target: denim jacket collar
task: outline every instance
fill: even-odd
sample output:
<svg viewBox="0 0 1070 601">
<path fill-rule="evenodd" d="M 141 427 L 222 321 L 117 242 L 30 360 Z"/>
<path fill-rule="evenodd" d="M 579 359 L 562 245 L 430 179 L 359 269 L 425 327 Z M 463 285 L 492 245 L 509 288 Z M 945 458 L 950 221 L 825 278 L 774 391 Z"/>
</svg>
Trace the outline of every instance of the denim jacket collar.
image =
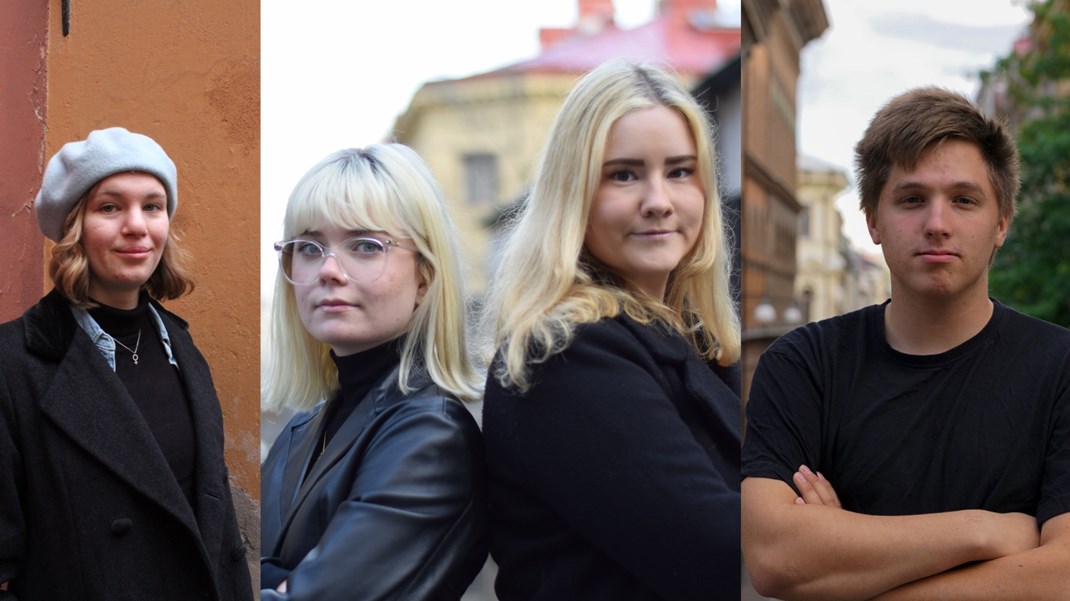
<svg viewBox="0 0 1070 601">
<path fill-rule="evenodd" d="M 90 338 L 114 371 L 116 367 L 115 362 L 116 345 L 114 338 L 107 334 L 91 316 L 86 309 L 72 305 L 69 305 L 76 321 L 81 328 Z M 148 308 L 151 319 L 159 333 L 169 363 L 177 368 L 178 364 L 173 355 L 169 336 L 165 326 L 160 316 L 150 302 Z"/>
</svg>

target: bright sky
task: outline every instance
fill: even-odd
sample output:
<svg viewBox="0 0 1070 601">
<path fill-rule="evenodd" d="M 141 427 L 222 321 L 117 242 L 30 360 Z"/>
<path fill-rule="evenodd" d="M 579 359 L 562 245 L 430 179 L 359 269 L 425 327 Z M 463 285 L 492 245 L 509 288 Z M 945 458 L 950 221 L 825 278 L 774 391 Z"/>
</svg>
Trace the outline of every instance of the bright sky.
<svg viewBox="0 0 1070 601">
<path fill-rule="evenodd" d="M 798 92 L 799 151 L 842 167 L 853 181 L 853 148 L 876 111 L 892 96 L 913 87 L 932 84 L 955 90 L 974 98 L 979 87 L 978 72 L 992 67 L 997 59 L 1007 54 L 1014 40 L 1023 32 L 1031 17 L 1022 0 L 823 0 L 832 25 L 823 36 L 804 49 Z M 869 240 L 853 187 L 838 200 L 848 234 L 863 250 L 880 252 Z"/>
</svg>

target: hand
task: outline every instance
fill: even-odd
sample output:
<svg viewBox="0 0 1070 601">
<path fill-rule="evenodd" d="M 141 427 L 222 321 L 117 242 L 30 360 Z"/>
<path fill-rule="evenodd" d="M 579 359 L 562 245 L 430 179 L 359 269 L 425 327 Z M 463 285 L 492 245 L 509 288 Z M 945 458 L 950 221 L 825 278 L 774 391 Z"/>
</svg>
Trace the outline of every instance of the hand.
<svg viewBox="0 0 1070 601">
<path fill-rule="evenodd" d="M 795 504 L 802 505 L 819 505 L 841 509 L 843 509 L 837 495 L 830 482 L 819 472 L 815 473 L 805 465 L 801 465 L 799 469 L 793 476 L 793 480 L 801 495 L 795 499 Z"/>
</svg>

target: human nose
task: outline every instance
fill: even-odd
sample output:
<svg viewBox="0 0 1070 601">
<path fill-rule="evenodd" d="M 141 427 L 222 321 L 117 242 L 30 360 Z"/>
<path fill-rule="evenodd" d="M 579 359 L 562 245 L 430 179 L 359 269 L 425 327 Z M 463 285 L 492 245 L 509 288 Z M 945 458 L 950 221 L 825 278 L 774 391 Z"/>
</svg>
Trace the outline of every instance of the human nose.
<svg viewBox="0 0 1070 601">
<path fill-rule="evenodd" d="M 338 256 L 333 251 L 324 251 L 324 255 L 319 268 L 319 272 L 320 280 L 326 282 L 332 281 L 337 282 L 344 283 L 347 278 Z"/>
<path fill-rule="evenodd" d="M 646 187 L 641 206 L 641 212 L 644 217 L 660 216 L 666 216 L 672 213 L 672 205 L 667 187 L 667 182 L 659 178 L 652 178 Z"/>
<path fill-rule="evenodd" d="M 936 201 L 929 203 L 924 225 L 926 235 L 931 236 L 945 236 L 949 234 L 948 223 L 948 203 L 941 199 L 937 199 Z"/>
<path fill-rule="evenodd" d="M 140 208 L 134 207 L 126 212 L 123 222 L 123 234 L 131 236 L 141 236 L 146 234 L 147 230 L 147 226 L 145 216 Z"/>
</svg>

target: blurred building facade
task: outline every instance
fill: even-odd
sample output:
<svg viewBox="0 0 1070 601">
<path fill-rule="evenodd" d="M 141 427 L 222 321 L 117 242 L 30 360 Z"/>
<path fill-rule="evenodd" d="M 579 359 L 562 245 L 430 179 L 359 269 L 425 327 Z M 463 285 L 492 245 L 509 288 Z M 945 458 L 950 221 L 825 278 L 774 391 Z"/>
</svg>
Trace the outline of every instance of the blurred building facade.
<svg viewBox="0 0 1070 601">
<path fill-rule="evenodd" d="M 719 189 L 727 227 L 730 229 L 733 252 L 733 266 L 731 288 L 737 304 L 740 300 L 741 281 L 739 243 L 741 235 L 742 155 L 742 119 L 743 101 L 740 81 L 742 65 L 742 55 L 738 55 L 694 85 L 693 94 L 710 115 L 716 129 L 716 139 L 719 170 Z"/>
<path fill-rule="evenodd" d="M 460 232 L 462 245 L 472 271 L 469 286 L 478 296 L 485 288 L 496 244 L 494 227 L 503 213 L 525 196 L 541 150 L 556 113 L 579 76 L 607 60 L 617 57 L 671 66 L 689 87 L 715 73 L 739 55 L 740 41 L 739 22 L 725 21 L 714 0 L 661 0 L 656 16 L 647 24 L 628 30 L 616 26 L 612 0 L 578 0 L 578 18 L 575 27 L 540 30 L 541 52 L 532 59 L 467 78 L 427 82 L 415 94 L 408 108 L 398 118 L 393 129 L 397 141 L 413 147 L 428 163 L 451 203 L 452 216 Z"/>
<path fill-rule="evenodd" d="M 743 159 L 741 255 L 742 275 L 741 315 L 743 330 L 743 399 L 748 398 L 751 379 L 759 356 L 774 339 L 801 321 L 795 296 L 797 216 L 803 208 L 797 196 L 796 149 L 796 87 L 800 72 L 800 53 L 806 44 L 820 36 L 830 25 L 822 0 L 743 0 L 742 5 L 743 66 L 741 78 L 743 93 Z"/>
<path fill-rule="evenodd" d="M 889 280 L 883 257 L 867 255 L 856 249 L 844 232 L 842 215 L 837 205 L 837 200 L 850 184 L 844 170 L 838 166 L 801 154 L 798 159 L 797 198 L 802 206 L 797 222 L 796 273 L 794 289 L 794 306 L 798 311 L 789 322 L 803 323 L 827 318 L 886 300 L 889 296 Z"/>
<path fill-rule="evenodd" d="M 861 253 L 852 248 L 845 255 L 847 260 L 846 267 L 845 288 L 843 297 L 845 304 L 842 312 L 847 312 L 873 304 L 879 304 L 891 298 L 891 292 L 890 273 L 882 254 Z"/>
<path fill-rule="evenodd" d="M 843 219 L 836 205 L 836 198 L 848 185 L 846 174 L 838 167 L 801 154 L 798 158 L 797 198 L 802 206 L 797 223 L 797 271 L 794 288 L 795 306 L 799 313 L 799 322 L 814 321 L 842 313 L 846 305 L 844 298 L 847 260 L 846 255 L 850 252 L 849 243 L 843 232 Z"/>
</svg>

